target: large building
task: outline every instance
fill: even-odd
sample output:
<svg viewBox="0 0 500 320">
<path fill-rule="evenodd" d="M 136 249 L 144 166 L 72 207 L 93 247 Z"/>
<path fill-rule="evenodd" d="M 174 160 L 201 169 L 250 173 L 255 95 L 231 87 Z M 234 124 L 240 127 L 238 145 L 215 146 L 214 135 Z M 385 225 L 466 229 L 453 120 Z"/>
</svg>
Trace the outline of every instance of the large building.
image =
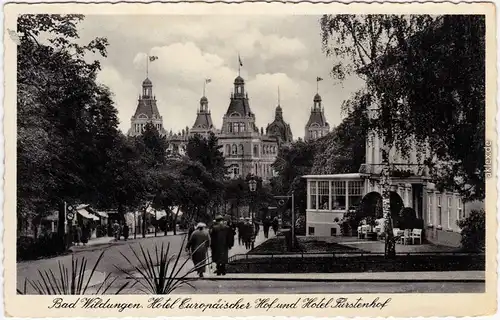
<svg viewBox="0 0 500 320">
<path fill-rule="evenodd" d="M 248 95 L 245 89 L 245 80 L 239 75 L 234 81 L 234 87 L 227 110 L 223 117 L 221 129 L 216 129 L 212 121 L 207 97 L 203 96 L 200 100 L 200 105 L 192 128 L 187 127 L 178 133 L 166 132 L 163 128 L 163 123 L 156 104 L 156 100 L 152 93 L 152 85 L 150 80 L 146 79 L 143 83 L 143 93 L 140 97 L 138 107 L 131 121 L 132 125 L 128 135 L 134 136 L 140 134 L 148 121 L 152 121 L 169 142 L 168 151 L 170 155 L 184 155 L 189 138 L 196 134 L 206 137 L 211 132 L 215 133 L 218 138 L 218 142 L 225 157 L 230 178 L 245 177 L 249 174 L 254 174 L 268 181 L 273 175 L 272 165 L 278 153 L 278 149 L 280 145 L 292 142 L 293 137 L 290 126 L 284 121 L 282 107 L 278 105 L 275 112 L 275 120 L 267 126 L 265 134 L 263 128 L 258 128 L 256 124 L 256 116 L 251 110 Z"/>
<path fill-rule="evenodd" d="M 305 141 L 309 141 L 317 139 L 322 137 L 326 135 L 330 132 L 330 128 L 329 124 L 326 120 L 324 113 L 324 109 L 322 105 L 322 97 L 317 92 L 313 99 L 313 105 L 310 114 L 309 119 L 305 127 L 305 133 L 304 137 Z"/>
<path fill-rule="evenodd" d="M 381 180 L 383 140 L 373 131 L 367 136 L 365 162 L 357 173 L 320 175 L 310 175 L 304 176 L 307 182 L 306 235 L 311 236 L 334 236 L 341 235 L 340 223 L 348 211 L 362 205 L 366 208 L 372 208 L 374 216 L 377 207 L 381 208 L 382 195 Z M 458 193 L 438 191 L 430 179 L 428 167 L 424 163 L 424 157 L 418 157 L 416 147 L 409 153 L 409 157 L 404 157 L 394 147 L 389 154 L 390 163 L 397 163 L 390 172 L 391 190 L 391 210 L 393 214 L 398 212 L 404 207 L 412 207 L 416 213 L 416 218 L 423 220 L 424 226 L 423 235 L 429 242 L 452 246 L 459 246 L 461 237 L 457 222 L 467 216 L 471 210 L 482 207 L 481 203 L 465 203 Z"/>
<path fill-rule="evenodd" d="M 146 123 L 151 122 L 155 126 L 160 133 L 164 135 L 166 133 L 163 126 L 163 119 L 158 110 L 156 98 L 153 94 L 153 85 L 150 79 L 146 78 L 142 84 L 142 93 L 143 94 L 139 95 L 138 103 L 135 114 L 131 117 L 131 127 L 127 134 L 130 136 L 136 136 L 141 134 L 144 130 Z"/>
</svg>

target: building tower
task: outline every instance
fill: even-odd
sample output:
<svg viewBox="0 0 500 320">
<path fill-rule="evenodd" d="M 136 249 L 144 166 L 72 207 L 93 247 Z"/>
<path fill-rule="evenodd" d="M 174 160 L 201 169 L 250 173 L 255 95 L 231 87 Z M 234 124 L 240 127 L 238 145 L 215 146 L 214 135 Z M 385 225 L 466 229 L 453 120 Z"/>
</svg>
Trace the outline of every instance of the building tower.
<svg viewBox="0 0 500 320">
<path fill-rule="evenodd" d="M 208 107 L 208 100 L 205 95 L 200 99 L 200 106 L 197 112 L 197 116 L 195 121 L 190 132 L 192 134 L 199 134 L 205 137 L 207 136 L 209 132 L 216 132 L 211 118 L 211 113 Z"/>
<path fill-rule="evenodd" d="M 305 127 L 305 135 L 304 137 L 305 141 L 309 141 L 325 136 L 330 131 L 330 127 L 324 115 L 324 110 L 322 106 L 322 97 L 317 92 L 313 100 L 313 108 L 312 106 L 309 119 Z"/>
<path fill-rule="evenodd" d="M 278 144 L 280 145 L 284 144 L 291 143 L 293 139 L 293 137 L 290 125 L 284 121 L 282 108 L 280 104 L 280 100 L 279 89 L 278 90 L 278 104 L 275 110 L 275 118 L 273 122 L 267 126 L 266 131 L 266 135 L 277 138 Z"/>
<path fill-rule="evenodd" d="M 130 136 L 135 136 L 139 135 L 143 132 L 145 127 L 147 123 L 151 123 L 154 125 L 161 135 L 165 135 L 166 133 L 163 126 L 163 121 L 162 117 L 159 112 L 157 105 L 155 96 L 153 94 L 153 85 L 150 79 L 146 78 L 142 84 L 142 94 L 139 96 L 138 103 L 135 113 L 131 119 L 131 127 L 127 134 Z"/>
</svg>

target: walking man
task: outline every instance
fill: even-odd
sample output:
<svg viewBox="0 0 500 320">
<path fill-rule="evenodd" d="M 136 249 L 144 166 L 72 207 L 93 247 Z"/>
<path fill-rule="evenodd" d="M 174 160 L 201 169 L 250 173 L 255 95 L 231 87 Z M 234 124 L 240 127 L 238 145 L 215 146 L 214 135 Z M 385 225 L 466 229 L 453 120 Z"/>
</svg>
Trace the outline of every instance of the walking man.
<svg viewBox="0 0 500 320">
<path fill-rule="evenodd" d="M 229 250 L 233 247 L 234 243 L 234 235 L 231 229 L 226 225 L 224 220 L 222 216 L 218 215 L 215 220 L 216 221 L 212 228 L 210 232 L 212 255 L 212 261 L 216 263 L 216 275 L 226 275 L 226 265 L 228 261 L 228 255 Z"/>
<path fill-rule="evenodd" d="M 206 224 L 201 222 L 196 225 L 196 229 L 192 233 L 187 243 L 186 250 L 190 252 L 193 262 L 195 269 L 199 276 L 201 278 L 206 270 L 206 265 L 208 249 L 210 246 L 210 237 L 208 232 L 206 229 Z"/>
<path fill-rule="evenodd" d="M 263 221 L 263 229 L 265 238 L 267 239 L 269 235 L 269 230 L 271 226 L 271 222 L 268 216 L 267 218 L 267 215 Z"/>
<path fill-rule="evenodd" d="M 275 235 L 276 235 L 278 230 L 279 224 L 278 218 L 276 217 L 275 217 L 272 222 L 272 228 Z"/>
</svg>

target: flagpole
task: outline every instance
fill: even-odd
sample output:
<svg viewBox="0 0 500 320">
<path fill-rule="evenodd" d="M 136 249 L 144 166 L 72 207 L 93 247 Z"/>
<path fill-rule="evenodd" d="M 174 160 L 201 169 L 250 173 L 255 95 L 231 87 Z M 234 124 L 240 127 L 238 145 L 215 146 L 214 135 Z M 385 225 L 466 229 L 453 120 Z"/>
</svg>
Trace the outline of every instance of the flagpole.
<svg viewBox="0 0 500 320">
<path fill-rule="evenodd" d="M 319 82 L 317 78 L 317 94 L 319 94 Z"/>
<path fill-rule="evenodd" d="M 207 80 L 205 78 L 203 85 L 203 97 L 205 97 L 205 89 Z"/>
<path fill-rule="evenodd" d="M 280 88 L 278 85 L 278 107 L 280 104 Z"/>
<path fill-rule="evenodd" d="M 146 64 L 147 64 L 146 73 L 148 79 L 149 71 L 148 69 L 149 65 L 149 55 L 147 55 Z"/>
</svg>

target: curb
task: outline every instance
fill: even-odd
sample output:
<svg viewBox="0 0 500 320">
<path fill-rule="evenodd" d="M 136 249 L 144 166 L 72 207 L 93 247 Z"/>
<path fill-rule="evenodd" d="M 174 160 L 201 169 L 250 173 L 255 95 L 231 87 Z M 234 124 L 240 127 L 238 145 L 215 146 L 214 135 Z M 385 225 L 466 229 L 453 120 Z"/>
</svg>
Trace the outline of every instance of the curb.
<svg viewBox="0 0 500 320">
<path fill-rule="evenodd" d="M 378 283 L 485 283 L 485 279 L 409 279 L 386 279 L 382 278 L 372 279 L 363 279 L 359 278 L 349 279 L 339 279 L 317 278 L 303 279 L 305 278 L 274 278 L 270 277 L 266 278 L 244 277 L 218 276 L 220 277 L 204 277 L 202 278 L 196 277 L 174 278 L 179 279 L 194 281 L 244 281 L 265 281 L 288 282 L 311 282 L 318 283 L 316 282 L 339 283 L 361 282 Z M 125 277 L 128 279 L 133 279 L 129 277 Z"/>
</svg>

